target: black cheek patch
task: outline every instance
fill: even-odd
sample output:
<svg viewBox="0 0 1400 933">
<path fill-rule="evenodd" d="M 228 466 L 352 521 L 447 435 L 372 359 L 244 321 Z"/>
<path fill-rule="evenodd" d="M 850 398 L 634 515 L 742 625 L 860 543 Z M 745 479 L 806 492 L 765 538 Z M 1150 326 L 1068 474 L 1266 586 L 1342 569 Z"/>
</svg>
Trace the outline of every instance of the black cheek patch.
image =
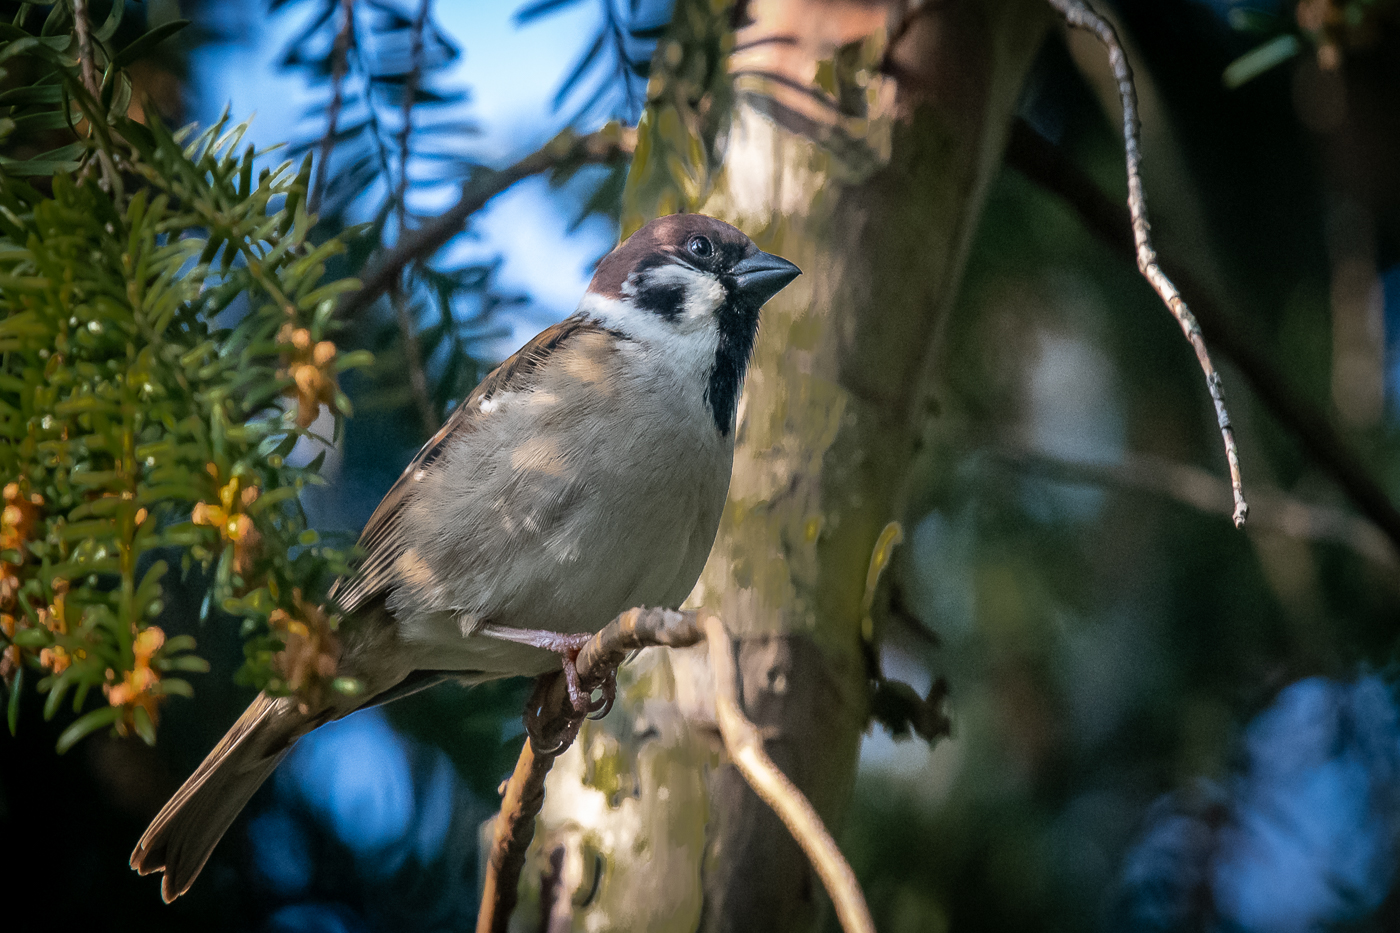
<svg viewBox="0 0 1400 933">
<path fill-rule="evenodd" d="M 657 315 L 667 320 L 673 320 L 680 314 L 685 302 L 686 292 L 685 285 L 678 283 L 651 284 L 640 285 L 632 299 L 640 309 Z"/>
<path fill-rule="evenodd" d="M 717 313 L 719 328 L 719 341 L 705 396 L 721 436 L 728 435 L 733 425 L 739 396 L 756 337 L 759 320 L 759 309 L 731 299 L 722 304 Z"/>
</svg>

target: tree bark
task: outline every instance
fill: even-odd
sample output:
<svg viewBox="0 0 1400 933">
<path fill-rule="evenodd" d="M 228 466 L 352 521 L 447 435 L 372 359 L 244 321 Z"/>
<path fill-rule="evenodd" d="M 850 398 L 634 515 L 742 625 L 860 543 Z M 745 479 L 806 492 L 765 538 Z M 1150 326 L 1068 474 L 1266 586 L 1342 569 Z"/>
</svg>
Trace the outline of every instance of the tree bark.
<svg viewBox="0 0 1400 933">
<path fill-rule="evenodd" d="M 881 529 L 904 516 L 908 477 L 931 411 L 930 374 L 988 185 L 998 167 L 1019 91 L 1050 15 L 1037 0 L 947 0 L 906 15 L 898 5 L 810 0 L 747 3 L 748 22 L 734 36 L 727 131 L 710 174 L 669 202 L 636 179 L 648 170 L 634 166 L 624 218 L 676 204 L 724 218 L 804 269 L 804 276 L 767 305 L 739 413 L 731 495 L 715 548 L 690 602 L 717 610 L 736 640 L 744 711 L 764 733 L 770 754 L 837 833 L 853 789 L 861 735 L 869 723 L 872 633 L 865 622 L 866 573 Z M 535 901 L 551 861 L 583 866 L 568 892 L 549 874 L 550 917 L 569 896 L 574 930 L 812 930 L 821 913 L 820 885 L 784 827 L 724 760 L 715 730 L 704 648 L 670 652 L 648 650 L 624 669 L 617 709 L 604 722 L 590 723 L 552 772 L 521 902 Z M 538 908 L 519 912 L 516 929 L 540 929 Z M 657 57 L 684 58 L 663 40 Z M 646 156 L 647 123 L 643 123 L 638 161 Z M 665 115 L 651 110 L 652 128 L 664 126 Z M 699 5 L 681 3 L 677 20 Z"/>
</svg>

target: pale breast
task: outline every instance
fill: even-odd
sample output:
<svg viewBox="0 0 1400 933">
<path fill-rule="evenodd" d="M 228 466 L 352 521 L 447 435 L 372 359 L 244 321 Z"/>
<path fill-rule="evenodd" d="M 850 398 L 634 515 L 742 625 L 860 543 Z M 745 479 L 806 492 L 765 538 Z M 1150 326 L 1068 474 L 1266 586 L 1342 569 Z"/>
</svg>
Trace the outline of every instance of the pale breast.
<svg viewBox="0 0 1400 933">
<path fill-rule="evenodd" d="M 398 620 L 401 637 L 425 654 L 420 666 L 527 673 L 557 665 L 557 659 L 531 649 L 469 634 L 480 623 L 571 632 L 595 631 L 620 612 L 637 605 L 676 605 L 691 590 L 711 547 L 727 493 L 732 457 L 731 441 L 720 435 L 704 406 L 703 386 L 673 371 L 641 345 L 602 334 L 586 334 L 560 353 L 536 385 L 527 391 L 500 395 L 487 401 L 473 431 L 455 440 L 440 460 L 417 477 L 403 517 L 408 548 L 399 556 L 389 607 Z"/>
</svg>

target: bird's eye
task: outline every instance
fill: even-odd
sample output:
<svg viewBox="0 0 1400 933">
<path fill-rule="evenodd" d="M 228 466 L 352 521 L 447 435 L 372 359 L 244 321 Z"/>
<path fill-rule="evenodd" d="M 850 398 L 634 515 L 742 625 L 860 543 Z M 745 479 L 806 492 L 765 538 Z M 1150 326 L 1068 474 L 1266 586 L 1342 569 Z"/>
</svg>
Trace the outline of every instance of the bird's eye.
<svg viewBox="0 0 1400 933">
<path fill-rule="evenodd" d="M 710 240 L 703 236 L 694 236 L 689 239 L 687 243 L 687 248 L 690 253 L 700 258 L 709 258 L 713 253 L 713 246 Z"/>
</svg>

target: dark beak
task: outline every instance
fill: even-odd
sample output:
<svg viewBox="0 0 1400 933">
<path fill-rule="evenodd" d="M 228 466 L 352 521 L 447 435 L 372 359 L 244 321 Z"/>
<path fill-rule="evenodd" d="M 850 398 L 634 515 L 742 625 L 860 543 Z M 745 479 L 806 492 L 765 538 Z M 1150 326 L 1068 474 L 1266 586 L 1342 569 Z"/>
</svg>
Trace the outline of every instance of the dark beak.
<svg viewBox="0 0 1400 933">
<path fill-rule="evenodd" d="M 796 265 L 780 257 L 762 251 L 758 251 L 737 263 L 732 271 L 739 293 L 756 307 L 761 306 L 802 273 Z"/>
</svg>

